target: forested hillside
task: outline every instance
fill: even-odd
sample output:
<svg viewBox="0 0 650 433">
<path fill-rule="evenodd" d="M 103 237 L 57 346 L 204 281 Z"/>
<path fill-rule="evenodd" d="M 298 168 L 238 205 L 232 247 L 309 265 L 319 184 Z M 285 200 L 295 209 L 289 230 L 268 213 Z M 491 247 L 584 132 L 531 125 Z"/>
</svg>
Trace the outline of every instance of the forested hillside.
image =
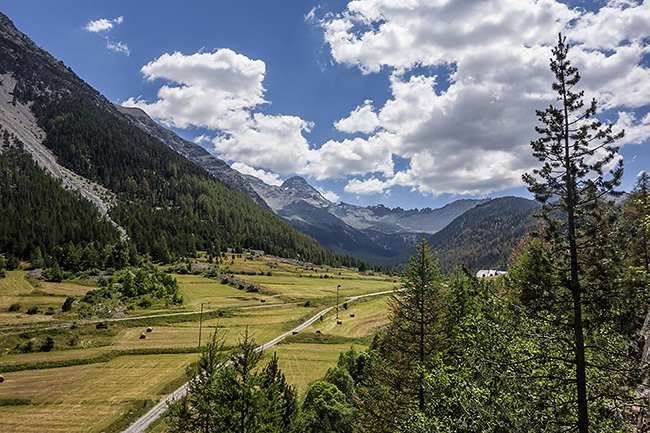
<svg viewBox="0 0 650 433">
<path fill-rule="evenodd" d="M 443 229 L 428 238 L 429 245 L 436 252 L 442 272 L 446 274 L 452 270 L 456 265 L 464 264 L 469 268 L 474 270 L 483 269 L 507 269 L 512 251 L 529 232 L 535 231 L 539 222 L 532 216 L 532 212 L 539 207 L 534 201 L 516 197 L 505 197 L 492 200 L 474 207 L 456 219 Z"/>
<path fill-rule="evenodd" d="M 23 258 L 28 259 L 38 250 L 47 255 L 52 254 L 56 246 L 71 242 L 75 243 L 95 241 L 102 244 L 116 242 L 119 238 L 119 233 L 107 220 L 103 219 L 97 209 L 89 202 L 76 193 L 63 188 L 61 184 L 36 164 L 28 153 L 21 149 L 20 145 L 8 147 L 12 139 L 5 129 L 3 133 L 3 142 L 0 146 L 0 222 L 0 251 Z"/>
<path fill-rule="evenodd" d="M 55 154 L 62 165 L 85 177 L 102 185 L 117 194 L 118 203 L 110 212 L 111 217 L 124 228 L 141 253 L 149 254 L 156 260 L 192 255 L 198 250 L 221 251 L 228 247 L 237 249 L 254 248 L 282 256 L 297 257 L 317 263 L 357 264 L 355 260 L 335 255 L 318 245 L 316 241 L 301 234 L 242 194 L 231 189 L 200 168 L 131 124 L 103 97 L 15 29 L 8 19 L 2 15 L 0 19 L 0 74 L 8 74 L 17 81 L 13 93 L 14 103 L 30 104 L 40 126 L 46 133 L 44 144 Z M 31 252 L 24 248 L 5 251 L 26 258 Z M 56 221 L 64 226 L 55 230 L 66 233 L 69 219 L 60 218 Z"/>
</svg>

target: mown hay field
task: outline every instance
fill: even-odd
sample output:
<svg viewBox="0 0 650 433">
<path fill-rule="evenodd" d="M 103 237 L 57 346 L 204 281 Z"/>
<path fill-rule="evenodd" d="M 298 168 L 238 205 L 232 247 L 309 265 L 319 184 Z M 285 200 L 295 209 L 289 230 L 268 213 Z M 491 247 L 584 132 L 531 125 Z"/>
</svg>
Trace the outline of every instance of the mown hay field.
<svg viewBox="0 0 650 433">
<path fill-rule="evenodd" d="M 81 296 L 94 287 L 72 282 L 56 283 L 27 281 L 25 271 L 11 271 L 0 282 L 0 324 L 15 330 L 17 325 L 26 325 L 25 332 L 0 335 L 0 341 L 10 342 L 0 352 L 0 368 L 11 366 L 29 366 L 28 370 L 0 373 L 6 380 L 0 384 L 0 399 L 27 399 L 32 404 L 0 407 L 3 432 L 27 432 L 120 431 L 126 424 L 118 425 L 121 420 L 135 417 L 182 383 L 186 366 L 198 358 L 198 353 L 153 353 L 157 351 L 196 350 L 200 331 L 203 344 L 217 328 L 225 335 L 227 346 L 235 345 L 247 331 L 259 345 L 289 331 L 324 308 L 335 304 L 337 284 L 341 303 L 348 297 L 392 290 L 397 282 L 384 276 L 363 275 L 348 269 L 309 268 L 279 261 L 268 267 L 269 260 L 251 260 L 238 256 L 231 262 L 228 276 L 260 287 L 261 292 L 253 293 L 222 283 L 220 279 L 188 274 L 174 274 L 184 298 L 184 305 L 170 309 L 140 310 L 128 313 L 127 318 L 155 313 L 155 317 L 126 321 L 103 319 L 109 328 L 96 329 L 96 322 L 71 318 L 67 324 L 63 315 L 25 315 L 26 306 L 60 308 L 67 295 Z M 369 346 L 374 331 L 387 323 L 385 294 L 348 302 L 347 309 L 339 307 L 340 326 L 336 322 L 335 309 L 309 327 L 269 350 L 278 354 L 281 369 L 302 397 L 311 383 L 322 378 L 330 367 L 335 366 L 340 353 L 353 346 L 360 351 Z M 64 327 L 48 331 L 32 326 L 36 321 L 45 324 L 63 320 Z M 89 360 L 93 363 L 66 367 L 42 368 L 42 363 L 85 362 Z M 55 345 L 51 351 L 37 351 L 47 336 L 54 337 Z M 31 339 L 36 342 L 34 351 L 22 354 L 17 348 Z M 8 312 L 8 307 L 17 302 L 21 303 L 21 312 Z M 203 320 L 199 314 L 167 316 L 181 312 L 199 312 L 203 305 Z M 107 354 L 116 355 L 108 361 L 96 361 Z M 164 424 L 154 430 L 164 431 Z"/>
<path fill-rule="evenodd" d="M 31 400 L 32 404 L 17 406 L 0 406 L 0 417 L 2 421 L 2 430 L 8 432 L 97 432 L 102 431 L 125 415 L 135 403 L 147 400 L 159 400 L 165 384 L 177 378 L 183 374 L 185 366 L 196 359 L 197 354 L 122 356 L 105 363 L 41 370 L 33 370 L 2 374 L 5 379 L 0 388 L 0 398 L 19 398 Z"/>
</svg>

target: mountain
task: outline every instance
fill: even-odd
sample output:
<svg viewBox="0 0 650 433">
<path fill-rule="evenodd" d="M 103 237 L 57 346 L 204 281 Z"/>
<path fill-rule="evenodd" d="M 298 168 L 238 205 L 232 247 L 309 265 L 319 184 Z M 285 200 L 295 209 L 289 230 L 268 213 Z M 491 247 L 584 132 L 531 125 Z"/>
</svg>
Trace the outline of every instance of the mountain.
<svg viewBox="0 0 650 433">
<path fill-rule="evenodd" d="M 461 200 L 451 203 L 440 209 L 404 210 L 400 208 L 390 209 L 382 205 L 363 207 L 345 203 L 336 204 L 329 201 L 303 178 L 296 176 L 287 179 L 281 186 L 269 185 L 256 177 L 246 175 L 244 177 L 275 213 L 287 221 L 290 225 L 316 239 L 328 249 L 385 265 L 392 265 L 392 259 L 408 251 L 426 234 L 434 233 L 449 224 L 457 217 L 486 200 Z"/>
<path fill-rule="evenodd" d="M 510 252 L 523 236 L 535 227 L 535 221 L 530 214 L 537 205 L 529 200 L 513 197 L 490 200 L 458 200 L 438 209 L 391 209 L 381 205 L 362 207 L 346 203 L 332 203 L 302 177 L 296 176 L 289 178 L 280 186 L 267 184 L 257 177 L 240 174 L 199 146 L 181 138 L 154 122 L 140 109 L 117 107 L 134 125 L 158 138 L 172 149 L 194 162 L 236 190 L 244 192 L 259 204 L 271 210 L 297 230 L 317 240 L 327 249 L 390 267 L 396 262 L 406 263 L 413 252 L 413 246 L 425 236 L 430 236 L 430 241 L 437 252 L 442 270 L 447 273 L 457 263 L 464 263 L 473 269 L 483 268 L 506 269 Z"/>
<path fill-rule="evenodd" d="M 431 248 L 436 251 L 438 257 L 441 270 L 446 273 L 452 270 L 455 265 L 462 263 L 474 270 L 485 269 L 497 269 L 506 270 L 512 253 L 518 246 L 520 242 L 528 233 L 537 229 L 539 223 L 538 219 L 532 216 L 532 212 L 539 208 L 539 204 L 535 201 L 517 197 L 504 197 L 490 200 L 480 204 L 464 213 L 443 229 L 427 238 Z M 405 264 L 407 260 L 405 256 L 402 260 Z"/>
<path fill-rule="evenodd" d="M 426 208 L 421 210 L 416 209 L 406 210 L 399 208 L 390 209 L 382 205 L 363 207 L 342 203 L 336 206 L 334 213 L 351 226 L 361 229 L 370 229 L 387 233 L 413 232 L 431 234 L 441 230 L 459 216 L 478 205 L 488 200 L 480 200 L 465 199 L 455 201 L 437 209 Z"/>
<path fill-rule="evenodd" d="M 162 142 L 189 160 L 200 166 L 221 181 L 235 190 L 240 191 L 247 195 L 260 205 L 268 210 L 271 210 L 266 203 L 244 179 L 239 172 L 231 168 L 228 164 L 212 155 L 201 146 L 187 140 L 183 139 L 173 132 L 163 127 L 150 118 L 144 111 L 138 108 L 124 107 L 116 105 L 117 110 L 121 112 L 124 116 L 136 126 Z"/>
<path fill-rule="evenodd" d="M 7 17 L 0 14 L 0 118 L 4 140 L 2 146 L 26 150 L 38 164 L 60 180 L 66 188 L 76 189 L 86 198 L 76 197 L 76 201 L 90 199 L 99 212 L 125 231 L 125 238 L 141 252 L 159 260 L 192 255 L 201 250 L 216 254 L 228 248 L 242 249 L 253 248 L 286 257 L 298 257 L 317 263 L 356 265 L 358 261 L 329 252 L 312 239 L 298 232 L 245 194 L 230 187 L 150 134 L 137 127 L 124 114 L 60 62 L 41 49 L 17 29 Z M 50 221 L 57 233 L 67 233 L 54 243 L 79 242 L 72 237 L 72 221 L 62 213 L 55 213 Z M 7 236 L 0 239 L 0 251 L 27 259 L 37 245 L 31 243 L 20 249 Z M 17 194 L 6 195 L 12 200 L 6 206 L 16 209 L 28 195 L 13 179 L 9 179 L 10 185 L 15 185 Z M 33 230 L 20 225 L 21 216 L 14 213 L 15 221 L 2 220 L 2 228 Z M 49 237 L 47 225 L 37 224 L 38 232 L 30 234 L 30 240 Z M 12 172 L 16 170 L 14 161 L 9 161 Z M 93 242 L 90 234 L 83 242 Z M 31 201 L 48 200 L 46 196 Z"/>
<path fill-rule="evenodd" d="M 316 262 L 351 264 L 359 262 L 324 249 L 305 233 L 333 251 L 389 265 L 406 252 L 424 235 L 433 235 L 440 254 L 453 259 L 484 260 L 482 267 L 499 267 L 491 263 L 502 263 L 507 245 L 493 246 L 493 241 L 506 242 L 502 235 L 486 235 L 480 224 L 494 224 L 495 214 L 512 225 L 510 237 L 514 239 L 520 223 L 526 225 L 526 220 L 515 216 L 524 211 L 513 205 L 491 215 L 485 213 L 490 206 L 497 207 L 498 200 L 460 200 L 439 209 L 390 209 L 382 205 L 362 207 L 344 203 L 332 203 L 300 177 L 291 177 L 280 186 L 268 185 L 258 179 L 240 174 L 199 146 L 181 138 L 157 124 L 140 110 L 115 106 L 75 75 L 73 71 L 41 49 L 16 29 L 7 17 L 0 14 L 0 122 L 5 139 L 3 154 L 7 154 L 7 146 L 22 149 L 60 181 L 64 189 L 77 191 L 74 200 L 89 200 L 103 219 L 121 231 L 120 237 L 136 245 L 139 251 L 158 260 L 189 255 L 200 249 L 216 253 L 228 247 L 261 249 L 276 255 L 297 257 Z M 10 243 L 8 234 L 0 242 L 0 252 L 8 251 L 24 258 L 36 247 L 50 249 L 54 243 L 92 241 L 92 235 L 85 239 L 75 238 L 69 234 L 45 243 L 34 240 L 43 238 L 46 225 L 36 225 L 38 233 L 30 233 L 20 247 Z M 59 224 L 58 233 L 71 233 L 72 218 L 57 218 L 49 224 Z M 11 194 L 11 201 L 5 207 L 16 210 L 20 196 Z M 19 157 L 12 154 L 5 166 L 15 167 Z M 499 260 L 483 250 L 502 250 Z M 45 198 L 35 196 L 29 199 L 34 206 Z M 7 184 L 15 185 L 15 171 Z M 19 223 L 11 222 L 15 234 Z M 105 233 L 105 229 L 97 227 L 96 233 Z M 10 224 L 3 218 L 4 229 Z M 470 245 L 467 238 L 478 242 Z"/>
</svg>

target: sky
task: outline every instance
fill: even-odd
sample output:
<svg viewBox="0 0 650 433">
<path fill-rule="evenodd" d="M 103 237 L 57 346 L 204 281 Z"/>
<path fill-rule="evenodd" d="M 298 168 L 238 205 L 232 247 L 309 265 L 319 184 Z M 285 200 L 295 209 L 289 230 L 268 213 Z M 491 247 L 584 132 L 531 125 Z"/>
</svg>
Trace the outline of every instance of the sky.
<svg viewBox="0 0 650 433">
<path fill-rule="evenodd" d="M 530 142 L 538 137 L 536 111 L 557 103 L 551 88 L 553 77 L 548 64 L 560 32 L 570 45 L 569 60 L 579 69 L 586 102 L 595 97 L 599 105 L 598 119 L 627 134 L 618 143 L 626 172 L 620 189 L 631 191 L 640 172 L 650 170 L 650 2 L 630 0 L 237 0 L 156 0 L 0 0 L 0 10 L 23 32 L 114 103 L 141 108 L 161 124 L 203 147 L 241 172 L 277 185 L 295 174 L 304 177 L 330 201 L 404 208 L 440 207 L 453 200 L 514 195 L 529 197 L 521 176 L 541 165 L 532 155 Z"/>
</svg>

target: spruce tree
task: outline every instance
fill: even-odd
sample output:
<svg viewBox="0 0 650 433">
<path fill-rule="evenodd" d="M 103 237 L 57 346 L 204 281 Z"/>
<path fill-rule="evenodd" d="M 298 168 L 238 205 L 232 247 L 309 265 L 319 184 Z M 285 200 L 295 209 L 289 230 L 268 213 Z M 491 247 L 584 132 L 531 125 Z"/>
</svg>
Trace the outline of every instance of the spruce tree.
<svg viewBox="0 0 650 433">
<path fill-rule="evenodd" d="M 216 332 L 205 346 L 199 360 L 189 372 L 191 378 L 186 395 L 173 405 L 165 416 L 170 432 L 212 432 L 237 433 L 290 431 L 297 420 L 297 410 L 296 393 L 293 387 L 287 383 L 284 375 L 279 369 L 275 355 L 266 366 L 260 370 L 258 365 L 263 356 L 246 331 L 238 345 L 231 351 L 225 350 L 224 337 Z"/>
<path fill-rule="evenodd" d="M 436 258 L 430 249 L 428 244 L 424 238 L 416 247 L 417 255 L 411 258 L 409 266 L 404 270 L 400 288 L 396 289 L 389 303 L 389 315 L 390 323 L 385 330 L 377 336 L 373 353 L 372 372 L 365 385 L 360 391 L 362 401 L 360 413 L 360 431 L 395 431 L 399 423 L 405 420 L 408 415 L 409 406 L 416 406 L 422 412 L 430 399 L 425 386 L 425 370 L 431 367 L 437 353 L 446 349 L 445 345 L 446 341 L 444 321 L 446 308 L 443 278 L 440 274 Z"/>
</svg>

